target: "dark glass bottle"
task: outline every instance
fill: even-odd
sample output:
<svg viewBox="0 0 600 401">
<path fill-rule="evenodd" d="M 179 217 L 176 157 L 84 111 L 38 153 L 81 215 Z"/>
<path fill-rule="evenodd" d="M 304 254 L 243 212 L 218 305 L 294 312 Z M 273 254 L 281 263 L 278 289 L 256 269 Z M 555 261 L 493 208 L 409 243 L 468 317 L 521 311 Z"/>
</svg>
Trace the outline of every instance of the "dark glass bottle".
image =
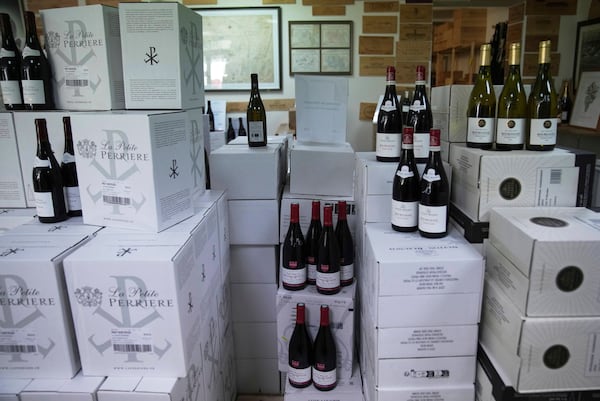
<svg viewBox="0 0 600 401">
<path fill-rule="evenodd" d="M 258 75 L 254 73 L 251 76 L 251 89 L 250 98 L 247 110 L 248 136 L 248 142 L 249 146 L 254 147 L 267 146 L 266 111 L 259 92 Z"/>
<path fill-rule="evenodd" d="M 563 80 L 561 90 L 561 94 L 558 102 L 560 111 L 560 122 L 563 124 L 568 124 L 570 120 L 571 112 L 573 104 L 571 90 L 570 80 Z"/>
<path fill-rule="evenodd" d="M 318 259 L 319 241 L 322 232 L 322 228 L 320 206 L 320 201 L 314 200 L 311 205 L 311 219 L 305 238 L 305 247 L 304 254 L 306 258 L 307 274 L 307 283 L 312 285 L 316 284 L 317 264 Z"/>
<path fill-rule="evenodd" d="M 402 123 L 405 127 L 406 126 L 408 122 L 408 116 L 410 108 L 411 102 L 411 100 L 410 95 L 408 90 L 405 90 L 401 101 L 402 109 Z"/>
<path fill-rule="evenodd" d="M 491 77 L 493 85 L 502 85 L 504 82 L 504 71 L 506 52 L 506 46 L 507 22 L 500 22 L 496 24 L 491 44 Z"/>
<path fill-rule="evenodd" d="M 428 160 L 420 182 L 421 190 L 421 197 L 419 208 L 418 228 L 421 235 L 430 238 L 440 238 L 447 235 L 448 226 L 449 184 L 443 165 L 440 152 L 440 129 L 432 129 L 430 137 L 430 151 Z"/>
<path fill-rule="evenodd" d="M 407 126 L 412 127 L 414 131 L 413 138 L 414 150 L 414 154 L 417 161 L 426 159 L 429 152 L 429 133 L 433 123 L 433 119 L 431 105 L 428 98 L 426 89 L 425 66 L 417 66 L 416 73 L 415 89 L 409 110 Z"/>
<path fill-rule="evenodd" d="M 40 222 L 45 223 L 53 223 L 63 221 L 68 218 L 61 172 L 60 166 L 53 154 L 49 140 L 45 119 L 35 119 L 36 132 L 37 138 L 37 148 L 32 175 L 37 216 Z"/>
<path fill-rule="evenodd" d="M 215 123 L 214 114 L 211 106 L 211 102 L 209 99 L 207 102 L 207 112 L 209 119 L 209 130 L 211 131 L 215 131 Z"/>
<path fill-rule="evenodd" d="M 330 324 L 329 307 L 326 305 L 321 305 L 320 310 L 320 325 L 314 343 L 314 362 L 312 372 L 312 379 L 315 388 L 322 391 L 328 391 L 334 389 L 337 384 L 337 352 L 335 342 L 331 331 Z"/>
<path fill-rule="evenodd" d="M 243 121 L 242 117 L 238 117 L 238 127 L 239 125 L 238 132 L 238 136 L 247 136 L 247 133 L 245 128 L 244 127 Z"/>
<path fill-rule="evenodd" d="M 291 203 L 290 224 L 283 244 L 282 255 L 282 262 L 281 279 L 283 287 L 288 290 L 300 290 L 306 288 L 307 276 L 307 272 L 303 250 L 304 244 L 304 238 L 299 221 L 299 203 Z"/>
<path fill-rule="evenodd" d="M 0 13 L 1 46 L 0 49 L 0 88 L 3 100 L 6 110 L 20 110 L 24 108 L 22 95 L 21 78 L 21 54 L 14 40 L 9 13 Z"/>
<path fill-rule="evenodd" d="M 228 119 L 228 126 L 226 134 L 226 143 L 228 143 L 236 137 L 235 130 L 233 126 L 232 118 L 230 116 Z"/>
<path fill-rule="evenodd" d="M 491 45 L 488 43 L 480 45 L 480 67 L 475 84 L 470 94 L 467 112 L 467 140 L 466 145 L 473 148 L 490 149 L 494 142 L 496 123 L 495 119 L 496 115 L 496 98 L 491 78 L 490 59 L 491 61 Z"/>
<path fill-rule="evenodd" d="M 64 148 L 63 157 L 61 165 L 61 170 L 67 203 L 68 213 L 69 216 L 82 216 L 82 210 L 79 187 L 75 160 L 71 126 L 69 116 L 63 117 L 64 139 Z"/>
<path fill-rule="evenodd" d="M 313 349 L 312 342 L 305 323 L 305 303 L 298 303 L 296 306 L 296 320 L 294 329 L 288 347 L 288 368 L 287 377 L 289 382 L 293 387 L 302 388 L 309 386 L 312 382 Z"/>
<path fill-rule="evenodd" d="M 343 286 L 348 286 L 352 284 L 354 280 L 354 242 L 348 225 L 347 216 L 347 210 L 348 206 L 346 201 L 338 201 L 338 218 L 335 229 L 335 233 L 340 253 L 340 284 Z"/>
<path fill-rule="evenodd" d="M 409 232 L 416 231 L 418 226 L 418 208 L 420 197 L 419 174 L 417 168 L 413 150 L 413 127 L 406 127 L 403 129 L 402 150 L 401 159 L 399 163 L 394 177 L 393 184 L 391 219 L 392 228 L 397 231 Z"/>
<path fill-rule="evenodd" d="M 45 110 L 54 109 L 51 68 L 39 41 L 37 34 L 35 15 L 33 12 L 27 11 L 25 14 L 25 22 L 26 30 L 25 45 L 22 52 L 22 75 L 21 73 L 23 96 L 23 101 L 26 109 L 31 110 Z"/>
<path fill-rule="evenodd" d="M 388 66 L 386 72 L 386 84 L 385 91 L 381 106 L 378 115 L 376 139 L 376 160 L 386 162 L 399 162 L 401 146 L 402 118 L 401 106 L 399 104 L 396 92 L 395 67 Z"/>
<path fill-rule="evenodd" d="M 324 207 L 323 220 L 323 230 L 319 242 L 316 283 L 317 291 L 322 294 L 327 295 L 332 295 L 338 293 L 341 288 L 340 265 L 340 254 L 339 247 L 335 233 L 332 220 L 333 208 L 330 204 Z"/>
</svg>

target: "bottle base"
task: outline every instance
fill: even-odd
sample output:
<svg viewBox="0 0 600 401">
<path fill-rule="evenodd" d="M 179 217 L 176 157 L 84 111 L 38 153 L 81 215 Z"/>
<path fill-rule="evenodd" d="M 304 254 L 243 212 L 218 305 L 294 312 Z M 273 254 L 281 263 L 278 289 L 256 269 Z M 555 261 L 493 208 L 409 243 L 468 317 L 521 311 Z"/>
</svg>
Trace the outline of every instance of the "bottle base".
<svg viewBox="0 0 600 401">
<path fill-rule="evenodd" d="M 470 148 L 476 148 L 481 149 L 488 150 L 492 148 L 492 143 L 482 143 L 470 142 L 466 142 L 466 146 Z"/>
<path fill-rule="evenodd" d="M 312 279 L 307 279 L 307 285 L 316 285 L 316 280 Z"/>
<path fill-rule="evenodd" d="M 413 232 L 417 231 L 418 227 L 417 226 L 411 227 L 404 227 L 391 224 L 393 230 L 400 232 Z"/>
<path fill-rule="evenodd" d="M 516 144 L 500 144 L 496 143 L 495 148 L 496 150 L 501 151 L 520 150 L 522 150 L 524 146 L 523 144 L 518 145 Z"/>
<path fill-rule="evenodd" d="M 446 237 L 448 233 L 447 231 L 442 233 L 430 233 L 419 230 L 419 232 L 422 237 L 429 238 L 441 238 Z"/>
<path fill-rule="evenodd" d="M 249 148 L 250 147 L 266 147 L 267 145 L 266 141 L 264 142 L 252 142 L 248 141 Z"/>
<path fill-rule="evenodd" d="M 341 284 L 342 287 L 347 286 L 349 286 L 353 284 L 354 283 L 354 279 L 351 279 L 347 280 L 341 280 L 340 284 Z"/>
<path fill-rule="evenodd" d="M 330 385 L 325 386 L 319 385 L 313 382 L 315 388 L 320 391 L 330 391 L 334 389 L 337 385 L 337 380 L 336 382 Z"/>
<path fill-rule="evenodd" d="M 341 287 L 342 286 L 331 289 L 325 289 L 317 286 L 317 291 L 319 294 L 326 295 L 333 295 L 339 293 L 341 289 Z"/>
<path fill-rule="evenodd" d="M 294 291 L 299 291 L 304 289 L 305 287 L 306 289 L 306 283 L 298 285 L 290 285 L 283 283 L 282 286 L 285 290 Z"/>
<path fill-rule="evenodd" d="M 63 216 L 57 217 L 44 217 L 38 216 L 38 220 L 42 223 L 55 223 L 64 221 L 68 219 L 68 217 L 66 214 L 63 218 Z"/>
<path fill-rule="evenodd" d="M 312 384 L 312 380 L 302 383 L 293 382 L 293 381 L 288 379 L 289 384 L 293 387 L 296 388 L 305 388 L 311 385 Z"/>
<path fill-rule="evenodd" d="M 554 149 L 555 145 L 526 145 L 526 150 L 537 151 L 550 151 Z"/>
<path fill-rule="evenodd" d="M 70 211 L 66 214 L 70 217 L 73 217 L 82 216 L 82 210 L 77 210 L 75 211 Z"/>
<path fill-rule="evenodd" d="M 400 156 L 396 157 L 390 157 L 376 156 L 376 160 L 382 162 L 396 162 L 396 163 L 400 161 Z"/>
</svg>

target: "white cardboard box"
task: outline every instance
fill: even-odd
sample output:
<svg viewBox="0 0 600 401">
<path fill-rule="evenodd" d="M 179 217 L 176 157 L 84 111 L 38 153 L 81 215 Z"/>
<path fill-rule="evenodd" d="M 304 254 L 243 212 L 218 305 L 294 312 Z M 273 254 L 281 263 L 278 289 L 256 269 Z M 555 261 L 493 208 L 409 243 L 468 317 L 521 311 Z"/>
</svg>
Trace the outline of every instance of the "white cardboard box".
<svg viewBox="0 0 600 401">
<path fill-rule="evenodd" d="M 269 144 L 265 147 L 252 148 L 248 146 L 230 145 L 223 146 L 211 152 L 210 161 L 211 188 L 219 190 L 226 190 L 230 199 L 242 200 L 255 199 L 278 199 L 285 179 L 281 169 L 281 152 L 283 144 Z M 252 179 L 249 179 L 248 173 L 252 173 Z"/>
<path fill-rule="evenodd" d="M 73 379 L 34 379 L 20 394 L 20 401 L 96 401 L 97 399 L 96 395 L 97 391 L 106 378 L 102 376 L 83 376 L 81 370 Z"/>
<path fill-rule="evenodd" d="M 10 230 L 5 234 L 10 235 L 24 235 L 26 236 L 33 235 L 56 236 L 67 235 L 81 236 L 81 238 L 90 237 L 94 236 L 104 228 L 100 226 L 90 225 L 83 224 L 81 217 L 73 217 L 64 221 L 55 223 L 42 223 L 36 218 L 31 218 L 24 223 Z"/>
<path fill-rule="evenodd" d="M 31 379 L 12 379 L 2 378 L 0 381 L 0 400 L 5 401 L 19 401 L 19 395 L 22 390 L 33 380 Z"/>
<path fill-rule="evenodd" d="M 350 286 L 343 287 L 339 294 L 331 295 L 322 295 L 317 292 L 315 286 L 308 286 L 302 291 L 290 291 L 280 288 L 277 292 L 277 333 L 279 364 L 279 370 L 286 373 L 288 369 L 288 346 L 295 326 L 296 310 L 297 303 L 304 303 L 306 307 L 306 325 L 313 342 L 316 337 L 319 328 L 320 306 L 324 304 L 330 305 L 330 324 L 336 345 L 337 357 L 337 377 L 345 379 L 352 376 L 354 361 L 354 338 L 355 316 L 354 312 L 356 292 L 356 283 Z"/>
<path fill-rule="evenodd" d="M 121 51 L 121 41 L 118 8 L 99 5 L 81 6 L 49 9 L 40 11 L 44 27 L 47 53 L 53 75 L 54 100 L 58 109 L 75 110 L 100 110 L 123 109 L 125 105 Z"/>
<path fill-rule="evenodd" d="M 264 358 L 266 359 L 277 358 L 277 323 L 273 322 L 267 323 L 239 322 L 232 322 L 233 332 L 234 347 L 236 351 L 235 357 L 239 359 L 250 359 L 254 358 L 259 359 Z"/>
<path fill-rule="evenodd" d="M 231 261 L 231 274 L 230 278 L 232 283 L 254 283 L 277 284 L 277 274 L 279 250 L 277 246 L 269 245 L 235 245 L 230 247 Z"/>
<path fill-rule="evenodd" d="M 199 370 L 193 370 L 189 375 L 180 378 L 172 377 L 107 377 L 97 393 L 98 401 L 137 401 L 141 400 L 156 401 L 178 401 L 187 397 L 192 400 L 197 400 L 204 399 L 204 391 L 201 375 Z"/>
<path fill-rule="evenodd" d="M 600 299 L 598 292 L 600 285 L 600 273 L 597 268 L 600 242 L 600 214 L 585 208 L 499 208 L 492 210 L 490 224 L 490 244 L 495 246 L 499 252 L 493 253 L 493 249 L 488 250 L 491 258 L 488 269 L 495 282 L 503 283 L 505 290 L 513 296 L 513 301 L 521 306 L 521 311 L 530 316 L 600 316 Z"/>
<path fill-rule="evenodd" d="M 203 45 L 202 34 L 202 17 L 195 11 L 180 3 L 119 3 L 119 11 L 126 109 L 179 109 L 200 108 L 204 103 Z"/>
<path fill-rule="evenodd" d="M 355 365 L 353 375 L 348 378 L 339 378 L 336 386 L 333 390 L 325 392 L 317 390 L 313 385 L 302 389 L 292 387 L 286 379 L 285 388 L 284 401 L 364 401 L 362 383 L 359 367 Z"/>
<path fill-rule="evenodd" d="M 451 144 L 450 161 L 453 171 L 453 188 L 461 188 L 451 192 L 451 201 L 473 221 L 489 221 L 490 210 L 494 207 L 511 206 L 575 206 L 577 198 L 578 174 L 578 167 L 574 167 L 575 155 L 563 151 L 535 152 L 523 150 L 504 152 L 476 149 L 457 144 Z"/>
<path fill-rule="evenodd" d="M 223 387 L 224 401 L 235 401 L 237 396 L 236 375 L 236 365 L 232 327 L 230 327 L 222 338 L 221 345 L 220 370 Z"/>
<path fill-rule="evenodd" d="M 267 199 L 265 200 L 228 200 L 229 213 L 230 245 L 279 245 L 279 221 L 280 199 Z"/>
<path fill-rule="evenodd" d="M 205 148 L 204 121 L 206 117 L 201 108 L 187 109 L 187 114 L 189 119 L 188 126 L 189 134 L 188 132 L 189 148 L 188 152 L 191 160 L 192 190 L 193 197 L 202 195 L 206 189 L 206 179 Z"/>
<path fill-rule="evenodd" d="M 506 296 L 491 283 L 486 282 L 480 337 L 481 342 L 499 364 L 501 369 L 509 376 L 509 381 L 518 392 L 588 390 L 597 389 L 600 384 L 600 376 L 598 366 L 600 322 L 600 317 L 537 317 L 525 318 Z"/>
<path fill-rule="evenodd" d="M 354 151 L 349 143 L 329 144 L 302 142 L 297 142 L 291 147 L 290 162 L 290 192 L 295 194 L 346 196 L 353 196 L 354 168 Z"/>
<path fill-rule="evenodd" d="M 19 154 L 17 146 L 17 137 L 12 114 L 8 112 L 0 112 L 0 145 L 3 150 L 0 162 L 0 206 L 6 208 L 22 208 L 27 206 L 25 194 L 24 179 L 25 174 L 21 174 L 21 166 L 19 160 Z M 33 170 L 29 170 L 29 178 L 28 182 L 32 180 L 31 175 Z M 35 142 L 35 126 L 33 132 L 33 139 Z M 31 160 L 33 160 L 35 154 L 31 154 Z"/>
<path fill-rule="evenodd" d="M 206 207 L 212 208 L 216 204 L 219 243 L 220 261 L 222 272 L 222 277 L 225 278 L 229 274 L 229 270 L 231 266 L 229 248 L 230 250 L 230 235 L 228 201 L 227 193 L 223 191 L 211 190 L 207 190 L 205 193 L 198 197 L 194 197 L 194 208 L 196 209 Z"/>
<path fill-rule="evenodd" d="M 281 385 L 280 374 L 278 367 L 277 358 L 269 359 L 265 358 L 253 359 L 235 359 L 237 392 L 241 394 L 281 394 Z"/>
<path fill-rule="evenodd" d="M 74 143 L 84 222 L 88 224 L 111 226 L 158 232 L 179 222 L 193 214 L 192 195 L 193 184 L 188 132 L 189 122 L 186 111 L 114 111 L 102 113 L 79 113 L 71 116 Z"/>
<path fill-rule="evenodd" d="M 442 386 L 435 388 L 381 388 L 376 390 L 372 397 L 367 396 L 364 398 L 368 401 L 410 401 L 427 400 L 448 401 L 474 401 L 474 385 L 455 386 Z"/>
<path fill-rule="evenodd" d="M 232 321 L 237 322 L 272 323 L 277 321 L 277 315 L 275 299 L 276 299 L 277 288 L 277 284 L 231 284 L 232 302 Z"/>
<path fill-rule="evenodd" d="M 0 339 L 2 376 L 14 378 L 71 378 L 76 374 L 80 367 L 72 320 L 63 275 L 63 259 L 88 239 L 86 235 L 46 235 L 5 235 L 0 238 L 0 301 L 2 305 L 2 320 L 3 334 Z"/>
<path fill-rule="evenodd" d="M 292 136 L 282 135 L 267 135 L 267 144 L 282 144 L 282 147 L 280 149 L 280 163 L 281 175 L 284 181 L 287 179 L 287 176 L 289 164 L 289 155 L 291 144 L 293 140 Z M 237 145 L 248 146 L 248 141 L 247 136 L 238 136 L 229 142 L 228 145 Z"/>
</svg>

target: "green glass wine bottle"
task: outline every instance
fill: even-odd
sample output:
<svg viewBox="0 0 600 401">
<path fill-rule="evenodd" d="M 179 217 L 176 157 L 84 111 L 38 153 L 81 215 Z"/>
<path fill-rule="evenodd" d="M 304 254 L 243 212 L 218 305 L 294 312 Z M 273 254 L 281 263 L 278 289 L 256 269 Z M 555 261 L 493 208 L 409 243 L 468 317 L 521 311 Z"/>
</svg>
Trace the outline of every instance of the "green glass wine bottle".
<svg viewBox="0 0 600 401">
<path fill-rule="evenodd" d="M 491 70 L 490 66 L 491 56 L 491 46 L 488 42 L 480 46 L 480 67 L 476 82 L 470 94 L 467 112 L 468 123 L 467 127 L 467 146 L 475 148 L 489 149 L 493 146 L 495 132 L 496 98 L 491 78 Z"/>
</svg>

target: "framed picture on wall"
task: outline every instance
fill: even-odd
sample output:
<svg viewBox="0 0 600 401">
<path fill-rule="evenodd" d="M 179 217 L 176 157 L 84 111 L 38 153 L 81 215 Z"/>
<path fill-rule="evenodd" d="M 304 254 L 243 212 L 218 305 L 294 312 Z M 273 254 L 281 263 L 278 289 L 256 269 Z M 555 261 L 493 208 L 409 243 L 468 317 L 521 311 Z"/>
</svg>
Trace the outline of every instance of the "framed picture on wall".
<svg viewBox="0 0 600 401">
<path fill-rule="evenodd" d="M 577 26 L 576 46 L 575 51 L 573 74 L 573 83 L 576 90 L 579 86 L 580 75 L 584 72 L 589 71 L 600 71 L 600 18 L 597 18 L 579 22 Z"/>
<path fill-rule="evenodd" d="M 576 95 L 573 109 L 570 121 L 570 125 L 593 129 L 597 130 L 600 129 L 600 71 L 595 72 L 585 71 L 580 74 L 579 88 Z"/>
</svg>

